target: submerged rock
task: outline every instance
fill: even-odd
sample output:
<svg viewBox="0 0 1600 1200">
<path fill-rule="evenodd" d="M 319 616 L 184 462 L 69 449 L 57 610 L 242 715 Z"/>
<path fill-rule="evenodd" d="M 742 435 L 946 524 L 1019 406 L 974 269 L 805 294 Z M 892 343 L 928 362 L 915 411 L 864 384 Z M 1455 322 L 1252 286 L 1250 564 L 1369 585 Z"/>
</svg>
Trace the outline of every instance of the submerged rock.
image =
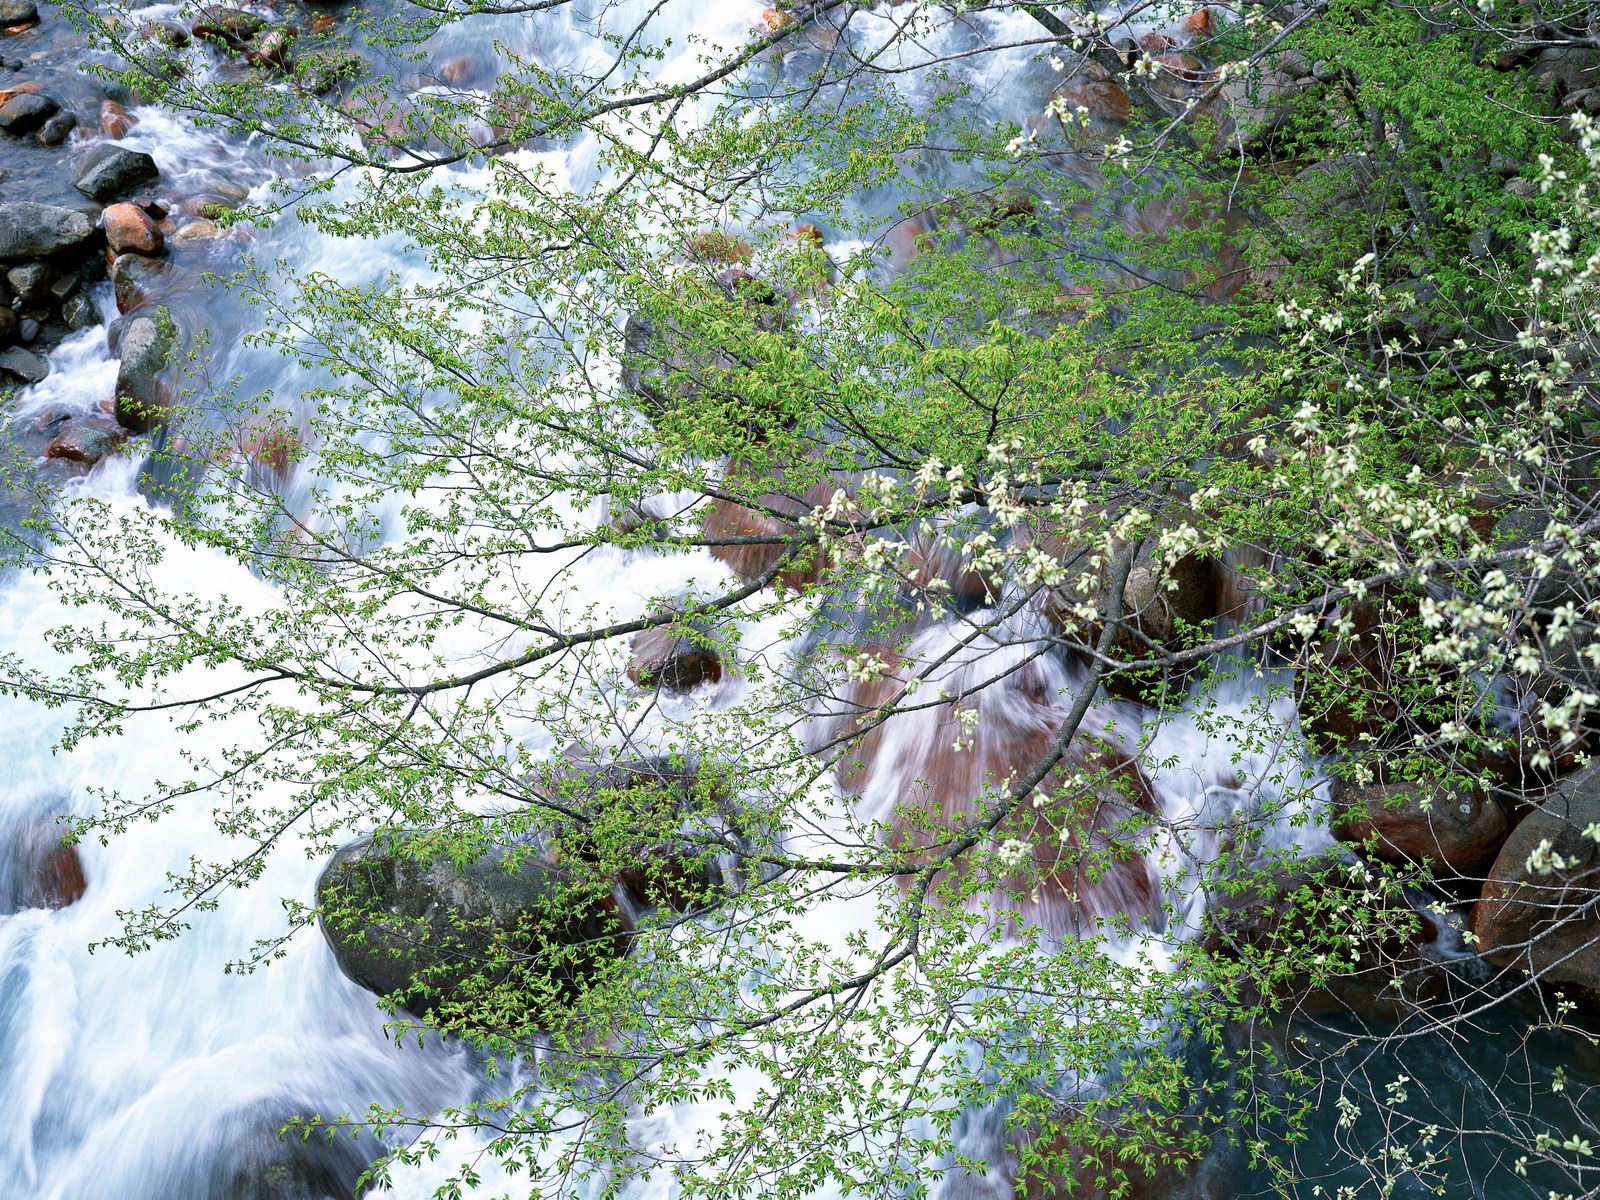
<svg viewBox="0 0 1600 1200">
<path fill-rule="evenodd" d="M 499 1010 L 512 1001 L 524 1010 L 515 1016 L 538 1024 L 574 995 L 603 963 L 627 953 L 629 925 L 614 899 L 575 889 L 572 874 L 525 847 L 501 847 L 463 866 L 431 852 L 435 845 L 420 835 L 401 834 L 378 841 L 367 838 L 337 852 L 316 885 L 323 931 L 344 974 L 363 987 L 394 999 L 410 1013 L 447 1022 L 469 1017 L 471 1007 L 496 989 Z"/>
</svg>

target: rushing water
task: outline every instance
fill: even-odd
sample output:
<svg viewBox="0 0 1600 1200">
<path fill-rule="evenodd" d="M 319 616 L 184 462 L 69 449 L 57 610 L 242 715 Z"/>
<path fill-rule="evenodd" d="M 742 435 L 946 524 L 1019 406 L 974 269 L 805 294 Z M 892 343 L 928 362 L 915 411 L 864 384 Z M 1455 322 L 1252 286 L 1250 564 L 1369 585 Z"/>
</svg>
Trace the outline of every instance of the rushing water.
<svg viewBox="0 0 1600 1200">
<path fill-rule="evenodd" d="M 182 872 L 191 856 L 222 857 L 231 851 L 200 798 L 190 810 L 82 850 L 83 898 L 61 909 L 44 908 L 29 864 L 0 861 L 0 1097 L 0 1196 L 61 1200 L 265 1200 L 335 1192 L 379 1148 L 361 1142 L 341 1150 L 283 1149 L 271 1134 L 290 1115 L 358 1111 L 373 1103 L 427 1111 L 473 1098 L 487 1086 L 470 1054 L 437 1041 L 400 1046 L 388 1036 L 372 996 L 342 977 L 321 938 L 300 936 L 285 960 L 256 973 L 227 973 L 225 966 L 282 928 L 281 895 L 309 901 L 319 867 L 291 846 L 274 856 L 265 877 L 250 891 L 230 894 L 181 937 L 134 956 L 92 945 L 118 927 L 118 914 L 160 901 L 168 872 Z M 1141 759 L 1175 764 L 1150 773 L 1160 815 L 1212 837 L 1228 821 L 1276 804 L 1280 794 L 1316 790 L 1316 767 L 1296 756 L 1293 705 L 1267 696 L 1267 681 L 1245 671 L 1215 698 L 1209 722 L 1177 711 L 1145 733 Z M 57 814 L 91 812 L 98 786 L 137 793 L 174 773 L 182 739 L 162 717 L 136 717 L 123 736 L 55 754 L 57 718 L 39 707 L 8 699 L 0 704 L 9 750 L 0 797 L 0 846 L 42 847 Z M 294 364 L 239 342 L 247 312 L 205 288 L 197 272 L 240 251 L 244 234 L 222 240 L 166 284 L 180 312 L 205 313 L 217 377 L 242 376 L 253 390 L 290 398 L 317 382 Z M 168 183 L 202 193 L 215 178 L 257 187 L 271 176 L 257 153 L 160 111 L 145 109 L 127 141 L 154 154 Z M 289 219 L 248 236 L 259 259 L 283 258 L 292 272 L 325 271 L 347 280 L 420 279 L 423 266 L 396 241 L 342 244 Z M 570 577 L 579 596 L 634 612 L 653 594 L 726 575 L 710 558 L 661 560 L 613 554 L 587 556 Z M 20 427 L 50 408 L 95 412 L 117 373 L 102 329 L 93 329 L 55 350 L 51 377 L 19 398 L 13 419 Z M 591 53 L 585 30 L 549 17 L 482 21 L 439 35 L 431 61 L 477 56 L 492 74 L 491 38 L 517 53 L 568 61 Z M 890 725 L 877 777 L 855 782 L 865 813 L 887 817 L 905 782 L 938 757 L 945 734 L 930 716 Z M 70 610 L 35 577 L 5 583 L 0 648 L 50 666 L 46 630 L 83 612 Z M 160 567 L 167 588 L 223 594 L 254 610 L 277 603 L 273 590 L 238 565 L 217 556 L 175 548 Z M 741 0 L 666 6 L 660 37 L 734 40 L 759 19 L 760 5 Z M 1021 729 L 1019 690 L 1059 695 L 1073 680 L 1054 660 L 1044 661 L 983 694 L 990 730 Z M 73 486 L 131 517 L 144 510 L 135 456 L 109 460 Z M 1025 644 L 979 645 L 949 667 L 952 685 L 1006 672 Z M 547 155 L 576 186 L 593 179 L 594 145 L 584 141 Z M 1314 852 L 1330 844 L 1321 827 L 1296 828 L 1285 811 L 1276 815 L 1272 839 Z M 1133 746 L 1142 714 L 1110 700 L 1092 718 Z M 1282 728 L 1279 744 L 1245 748 L 1226 732 L 1229 715 L 1259 732 L 1263 715 Z M 962 1135 L 972 1153 L 992 1150 L 1003 1113 L 976 1113 Z M 988 88 L 983 102 L 990 117 L 1023 118 L 1025 88 Z M 688 1110 L 662 1117 L 654 1134 L 671 1141 L 708 1125 L 713 1113 Z M 424 1197 L 448 1169 L 445 1163 L 401 1175 L 394 1196 Z M 814 934 L 822 941 L 871 918 L 871 903 L 853 913 L 818 913 Z M 666 79 L 694 70 L 696 50 L 679 49 L 661 67 Z M 1161 954 L 1174 938 L 1131 939 L 1126 954 Z M 933 628 L 912 650 L 933 658 L 950 632 Z M 308 502 L 308 480 L 286 483 L 293 504 Z M 731 677 L 714 703 L 729 704 L 743 685 Z M 228 730 L 209 727 L 205 749 L 223 746 Z M 1136 886 L 1105 899 L 1126 908 Z M 116 312 L 107 293 L 96 297 L 108 321 Z"/>
</svg>

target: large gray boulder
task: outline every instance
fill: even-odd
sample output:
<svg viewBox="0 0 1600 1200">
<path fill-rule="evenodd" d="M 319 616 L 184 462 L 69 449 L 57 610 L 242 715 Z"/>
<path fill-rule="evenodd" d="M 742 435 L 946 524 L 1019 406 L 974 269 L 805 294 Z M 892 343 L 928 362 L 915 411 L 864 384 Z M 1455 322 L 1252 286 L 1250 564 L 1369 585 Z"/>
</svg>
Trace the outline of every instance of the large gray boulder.
<svg viewBox="0 0 1600 1200">
<path fill-rule="evenodd" d="M 169 322 L 146 316 L 136 316 L 129 320 L 121 339 L 119 367 L 115 391 L 115 416 L 122 426 L 136 432 L 147 432 L 159 422 L 168 402 L 163 383 L 173 343 L 173 331 Z"/>
<path fill-rule="evenodd" d="M 575 875 L 524 847 L 501 847 L 459 866 L 419 834 L 400 834 L 378 840 L 368 838 L 339 850 L 318 880 L 317 895 L 323 931 L 344 974 L 365 988 L 393 999 L 405 1010 L 455 1028 L 476 1023 L 470 1010 L 493 989 L 501 1019 L 536 1026 L 574 996 L 600 965 L 627 952 L 630 925 L 612 896 L 574 887 Z"/>
<path fill-rule="evenodd" d="M 88 244 L 96 235 L 96 225 L 87 215 L 66 208 L 27 201 L 0 202 L 0 262 L 15 262 L 86 249 Z"/>
<path fill-rule="evenodd" d="M 80 166 L 74 185 L 78 190 L 95 199 L 102 201 L 154 181 L 160 174 L 151 155 L 112 143 L 103 143 L 89 152 Z"/>
</svg>

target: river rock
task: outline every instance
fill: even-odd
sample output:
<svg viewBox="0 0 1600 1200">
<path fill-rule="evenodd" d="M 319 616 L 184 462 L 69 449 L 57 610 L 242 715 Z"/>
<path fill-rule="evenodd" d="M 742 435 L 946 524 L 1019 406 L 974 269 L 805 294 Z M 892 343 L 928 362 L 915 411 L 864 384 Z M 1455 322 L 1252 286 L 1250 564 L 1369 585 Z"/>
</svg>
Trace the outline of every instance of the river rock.
<svg viewBox="0 0 1600 1200">
<path fill-rule="evenodd" d="M 631 313 L 624 327 L 622 378 L 624 386 L 643 401 L 645 413 L 653 422 L 700 398 L 725 394 L 725 376 L 740 365 L 733 352 L 678 324 L 660 323 L 648 314 Z M 770 285 L 741 269 L 733 268 L 719 274 L 714 284 L 727 299 L 738 300 L 755 331 L 776 332 L 787 324 L 788 306 Z M 791 414 L 751 412 L 751 432 L 774 420 L 790 423 Z M 748 401 L 730 394 L 725 399 L 748 406 Z M 701 294 L 705 303 L 713 303 L 715 292 Z"/>
<path fill-rule="evenodd" d="M 105 200 L 153 181 L 160 176 L 153 158 L 149 154 L 112 143 L 104 143 L 94 148 L 85 156 L 73 184 L 80 191 L 97 200 Z"/>
<path fill-rule="evenodd" d="M 107 241 L 113 251 L 118 255 L 131 253 L 149 256 L 159 254 L 163 247 L 164 237 L 155 220 L 139 205 L 127 201 L 110 205 L 103 214 Z"/>
<path fill-rule="evenodd" d="M 1476 787 L 1445 788 L 1433 784 L 1411 781 L 1360 786 L 1341 783 L 1335 787 L 1333 832 L 1342 840 L 1359 845 L 1374 843 L 1376 857 L 1395 864 L 1432 862 L 1437 875 L 1474 875 L 1495 859 L 1509 831 L 1509 823 L 1500 806 Z"/>
<path fill-rule="evenodd" d="M 99 130 L 105 137 L 117 140 L 126 137 L 137 121 L 122 104 L 107 98 L 101 105 L 99 115 Z"/>
<path fill-rule="evenodd" d="M 0 25 L 9 26 L 37 23 L 39 16 L 34 0 L 0 0 Z"/>
<path fill-rule="evenodd" d="M 110 273 L 118 311 L 129 314 L 144 305 L 150 300 L 165 271 L 165 262 L 136 254 L 126 254 L 116 257 Z"/>
<path fill-rule="evenodd" d="M 89 419 L 72 422 L 54 436 L 45 448 L 45 457 L 64 460 L 91 466 L 119 449 L 126 437 L 124 430 L 113 422 L 96 419 Z"/>
<path fill-rule="evenodd" d="M 47 361 L 39 355 L 31 351 L 16 346 L 0 352 L 0 377 L 8 377 L 15 381 L 30 385 L 41 381 L 49 375 L 49 367 Z"/>
<path fill-rule="evenodd" d="M 1331 855 L 1290 864 L 1259 864 L 1214 898 L 1205 915 L 1200 946 L 1207 954 L 1239 959 L 1255 966 L 1249 986 L 1316 1008 L 1329 1007 L 1370 1016 L 1395 1016 L 1440 981 L 1426 967 L 1417 949 L 1438 939 L 1438 928 L 1426 914 L 1415 911 L 1397 891 L 1371 892 L 1352 877 L 1343 855 Z M 1317 977 L 1313 954 L 1327 947 L 1328 975 Z M 1406 980 L 1406 989 L 1396 989 L 1391 985 L 1397 976 Z M 1298 970 L 1285 970 L 1287 956 Z"/>
<path fill-rule="evenodd" d="M 0 106 L 0 128 L 14 135 L 23 135 L 36 131 L 50 118 L 60 111 L 60 104 L 52 97 L 38 93 L 24 93 L 12 97 Z"/>
<path fill-rule="evenodd" d="M 172 331 L 167 323 L 148 316 L 137 316 L 128 321 L 120 342 L 120 360 L 115 391 L 115 414 L 118 422 L 125 428 L 138 432 L 147 432 L 158 422 L 165 406 L 166 398 L 162 380 L 173 344 Z"/>
<path fill-rule="evenodd" d="M 242 50 L 268 24 L 264 17 L 239 8 L 219 5 L 212 5 L 201 8 L 199 17 L 189 27 L 195 37 L 216 43 L 233 50 Z"/>
<path fill-rule="evenodd" d="M 716 683 L 722 678 L 723 670 L 719 654 L 714 646 L 707 643 L 703 632 L 698 635 L 674 623 L 639 631 L 631 641 L 631 657 L 627 672 L 629 680 L 644 688 L 660 688 L 670 692 L 685 693 L 704 683 Z"/>
<path fill-rule="evenodd" d="M 1514 830 L 1497 857 L 1468 923 L 1482 957 L 1498 967 L 1534 973 L 1545 983 L 1576 988 L 1589 1002 L 1600 1004 L 1600 843 L 1600 765 L 1590 765 L 1541 796 L 1535 809 Z"/>
<path fill-rule="evenodd" d="M 98 323 L 99 316 L 92 301 L 85 294 L 79 293 L 67 299 L 62 308 L 62 318 L 70 330 L 79 331 L 93 326 Z"/>
<path fill-rule="evenodd" d="M 59 146 L 64 143 L 78 124 L 77 115 L 71 112 L 59 112 L 47 120 L 37 132 L 36 139 L 40 144 L 49 147 Z"/>
<path fill-rule="evenodd" d="M 60 826 L 46 820 L 37 820 L 22 826 L 0 830 L 0 916 L 32 908 L 65 908 L 80 899 L 86 890 L 86 879 L 76 846 L 62 844 Z"/>
<path fill-rule="evenodd" d="M 186 243 L 212 240 L 221 235 L 222 230 L 215 222 L 204 218 L 197 218 L 179 226 L 173 236 L 174 243 Z"/>
<path fill-rule="evenodd" d="M 294 64 L 294 78 L 296 85 L 313 94 L 319 95 L 335 90 L 345 83 L 359 78 L 366 70 L 366 61 L 357 53 L 348 49 L 331 47 L 313 50 L 299 56 Z"/>
<path fill-rule="evenodd" d="M 18 340 L 19 334 L 19 321 L 14 311 L 9 306 L 0 308 L 0 347 L 10 346 Z"/>
<path fill-rule="evenodd" d="M 595 969 L 627 951 L 628 923 L 610 896 L 596 898 L 567 892 L 571 874 L 526 848 L 500 847 L 462 867 L 435 853 L 420 835 L 399 834 L 379 840 L 366 838 L 337 852 L 316 885 L 323 931 L 344 974 L 363 987 L 394 999 L 409 1012 L 457 1024 L 461 1018 L 449 1008 L 483 997 L 473 976 L 487 976 L 492 984 L 514 988 L 517 1001 L 527 1005 L 521 1016 L 535 1024 L 550 1016 L 562 998 L 570 999 Z"/>
<path fill-rule="evenodd" d="M 95 234 L 95 225 L 87 215 L 69 209 L 26 201 L 0 202 L 0 262 L 13 262 L 84 249 Z"/>
<path fill-rule="evenodd" d="M 719 848 L 739 837 L 739 819 L 727 788 L 692 761 L 661 757 L 602 762 L 599 754 L 569 753 L 536 787 L 558 809 L 573 814 L 569 823 L 551 827 L 552 842 L 565 859 L 575 858 L 614 875 L 638 908 L 666 907 L 682 912 L 713 905 L 729 886 L 718 862 Z"/>
<path fill-rule="evenodd" d="M 255 65 L 278 70 L 289 68 L 291 49 L 298 32 L 294 26 L 280 26 L 267 31 L 255 40 L 247 54 L 248 60 Z"/>
<path fill-rule="evenodd" d="M 30 263 L 13 268 L 6 272 L 6 281 L 15 296 L 25 303 L 31 303 L 42 299 L 49 294 L 50 274 L 48 267 L 41 263 Z"/>
</svg>

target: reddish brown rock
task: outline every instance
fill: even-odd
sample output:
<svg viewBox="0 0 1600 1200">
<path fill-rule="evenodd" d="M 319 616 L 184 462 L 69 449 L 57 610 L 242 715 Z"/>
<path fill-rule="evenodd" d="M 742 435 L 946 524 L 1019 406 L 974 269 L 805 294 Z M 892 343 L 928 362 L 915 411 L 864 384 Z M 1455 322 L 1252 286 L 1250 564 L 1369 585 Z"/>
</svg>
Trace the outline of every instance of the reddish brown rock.
<svg viewBox="0 0 1600 1200">
<path fill-rule="evenodd" d="M 722 679 L 723 669 L 718 650 L 678 626 L 669 624 L 644 630 L 634 635 L 631 644 L 631 657 L 627 672 L 630 681 L 644 688 L 658 687 L 670 692 L 685 693 L 704 683 L 714 684 Z"/>
<path fill-rule="evenodd" d="M 118 450 L 126 438 L 122 430 L 115 422 L 94 419 L 73 421 L 55 433 L 45 450 L 45 457 L 69 461 L 90 466 Z"/>
<path fill-rule="evenodd" d="M 801 498 L 769 492 L 756 499 L 766 512 L 718 498 L 712 501 L 705 519 L 704 531 L 711 556 L 729 566 L 742 580 L 751 581 L 761 577 L 787 558 L 787 563 L 777 575 L 777 582 L 793 590 L 803 590 L 816 582 L 825 567 L 813 545 L 791 550 L 790 540 L 801 532 L 796 520 L 831 498 L 832 488 L 819 484 L 809 487 Z M 730 467 L 730 474 L 737 472 L 737 465 Z"/>
<path fill-rule="evenodd" d="M 86 892 L 86 880 L 81 860 L 75 846 L 63 843 L 60 827 L 48 821 L 39 821 L 10 834 L 10 846 L 0 847 L 0 914 L 32 908 L 60 909 L 76 903 Z"/>
<path fill-rule="evenodd" d="M 1336 787 L 1334 831 L 1341 840 L 1363 846 L 1371 844 L 1376 857 L 1396 864 L 1431 862 L 1436 875 L 1475 875 L 1495 859 L 1509 832 L 1509 821 L 1499 805 L 1477 788 L 1448 789 L 1421 781 Z"/>
<path fill-rule="evenodd" d="M 1127 92 L 1099 64 L 1091 62 L 1085 70 L 1052 93 L 1052 99 L 1061 101 L 1070 112 L 1080 107 L 1086 108 L 1089 118 L 1103 126 L 1124 124 L 1131 114 L 1131 100 Z"/>
<path fill-rule="evenodd" d="M 687 256 L 693 261 L 717 265 L 749 263 L 753 256 L 753 250 L 749 242 L 743 238 L 716 230 L 703 230 L 691 236 L 686 243 Z"/>
<path fill-rule="evenodd" d="M 775 8 L 768 8 L 763 10 L 761 17 L 762 24 L 761 29 L 769 36 L 776 36 L 799 24 L 796 17 L 791 13 Z"/>
<path fill-rule="evenodd" d="M 38 893 L 44 907 L 59 909 L 72 905 L 82 898 L 87 886 L 80 857 L 74 845 L 58 845 L 46 855 L 40 866 L 37 878 Z"/>
<path fill-rule="evenodd" d="M 1184 19 L 1181 28 L 1183 33 L 1190 38 L 1203 38 L 1210 37 L 1215 31 L 1215 23 L 1212 11 L 1209 7 L 1203 7 Z"/>
<path fill-rule="evenodd" d="M 101 103 L 99 118 L 99 127 L 102 134 L 108 138 L 119 139 L 126 137 L 137 121 L 123 106 L 115 101 L 108 99 Z"/>
<path fill-rule="evenodd" d="M 131 202 L 111 204 L 104 212 L 104 225 L 108 245 L 115 254 L 135 254 L 151 256 L 161 253 L 164 243 L 164 236 L 156 221 L 139 205 Z"/>
</svg>

